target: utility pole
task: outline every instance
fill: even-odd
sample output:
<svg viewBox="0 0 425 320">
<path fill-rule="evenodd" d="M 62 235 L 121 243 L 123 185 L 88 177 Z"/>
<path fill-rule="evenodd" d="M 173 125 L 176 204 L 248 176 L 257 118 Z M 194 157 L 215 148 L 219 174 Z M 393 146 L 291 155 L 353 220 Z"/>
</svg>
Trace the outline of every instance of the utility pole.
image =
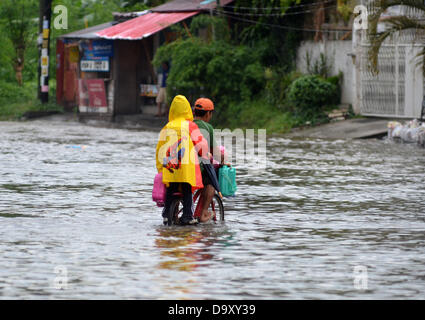
<svg viewBox="0 0 425 320">
<path fill-rule="evenodd" d="M 220 0 L 216 0 L 216 13 L 217 11 L 216 15 L 217 17 L 220 13 L 220 8 L 221 10 L 220 4 Z M 215 27 L 213 22 L 213 39 L 214 41 L 218 39 L 216 39 Z"/>
<path fill-rule="evenodd" d="M 49 67 L 50 45 L 51 22 L 52 4 L 52 0 L 39 0 L 39 31 L 38 44 L 39 52 L 38 75 L 38 97 L 42 103 L 48 103 L 49 81 Z"/>
</svg>

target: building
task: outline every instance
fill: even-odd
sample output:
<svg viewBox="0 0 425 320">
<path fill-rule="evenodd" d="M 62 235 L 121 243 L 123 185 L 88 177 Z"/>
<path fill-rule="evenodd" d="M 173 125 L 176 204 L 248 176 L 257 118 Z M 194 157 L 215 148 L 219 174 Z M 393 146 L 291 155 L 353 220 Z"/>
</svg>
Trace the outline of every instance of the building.
<svg viewBox="0 0 425 320">
<path fill-rule="evenodd" d="M 318 63 L 326 64 L 331 75 L 343 74 L 341 85 L 341 104 L 352 105 L 355 112 L 364 116 L 398 118 L 421 118 L 422 104 L 425 99 L 425 84 L 423 70 L 423 60 L 416 57 L 424 48 L 425 34 L 419 30 L 405 30 L 387 39 L 382 45 L 379 52 L 378 74 L 371 72 L 370 67 L 369 51 L 371 47 L 367 32 L 367 26 L 363 29 L 355 29 L 353 23 L 354 15 L 352 15 L 349 23 L 340 25 L 326 21 L 324 15 L 319 27 L 312 24 L 313 18 L 304 20 L 311 25 L 305 25 L 305 29 L 312 31 L 316 35 L 320 33 L 321 37 L 307 38 L 300 44 L 297 54 L 297 69 L 304 73 L 308 72 L 309 64 Z M 422 11 L 404 6 L 394 6 L 381 13 L 378 25 L 378 32 L 383 32 L 387 27 L 386 22 L 389 17 L 414 17 L 419 20 L 424 19 Z M 313 8 L 311 15 L 325 11 L 327 19 L 335 16 L 331 13 L 336 10 L 335 2 L 329 1 L 326 7 Z M 366 1 L 358 0 L 358 4 L 364 3 L 368 13 L 372 13 L 377 9 Z"/>
<path fill-rule="evenodd" d="M 114 21 L 78 31 L 61 36 L 57 42 L 57 101 L 68 111 L 78 106 L 79 115 L 80 119 L 100 119 L 111 121 L 118 115 L 124 115 L 146 113 L 155 102 L 158 78 L 157 71 L 151 63 L 157 49 L 161 44 L 174 40 L 176 35 L 169 28 L 172 24 L 182 23 L 186 30 L 191 18 L 200 13 L 210 13 L 217 7 L 217 2 L 209 0 L 204 1 L 196 0 L 175 0 L 143 12 L 120 14 L 114 14 Z M 221 0 L 221 5 L 225 6 L 234 0 Z"/>
</svg>

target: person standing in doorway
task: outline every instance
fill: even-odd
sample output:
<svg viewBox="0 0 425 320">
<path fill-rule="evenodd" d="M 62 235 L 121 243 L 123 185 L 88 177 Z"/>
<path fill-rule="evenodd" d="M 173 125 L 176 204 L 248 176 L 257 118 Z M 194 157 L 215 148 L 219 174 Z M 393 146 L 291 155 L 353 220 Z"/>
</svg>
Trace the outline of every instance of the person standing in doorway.
<svg viewBox="0 0 425 320">
<path fill-rule="evenodd" d="M 169 65 L 166 61 L 162 63 L 162 78 L 160 83 L 158 84 L 160 85 L 158 93 L 156 100 L 158 111 L 156 115 L 154 115 L 158 117 L 167 115 L 167 102 L 166 83 L 169 71 Z M 165 108 L 164 112 L 161 111 L 162 105 L 163 104 L 165 104 Z"/>
</svg>

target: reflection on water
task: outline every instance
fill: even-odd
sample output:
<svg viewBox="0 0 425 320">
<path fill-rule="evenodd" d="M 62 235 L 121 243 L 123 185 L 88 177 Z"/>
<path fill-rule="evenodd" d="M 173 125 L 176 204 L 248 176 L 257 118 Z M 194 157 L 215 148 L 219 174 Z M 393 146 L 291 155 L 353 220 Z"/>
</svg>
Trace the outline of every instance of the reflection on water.
<svg viewBox="0 0 425 320">
<path fill-rule="evenodd" d="M 206 262 L 214 257 L 210 251 L 211 244 L 213 244 L 210 233 L 203 228 L 201 229 L 190 227 L 180 227 L 178 226 L 174 228 L 163 227 L 158 229 L 158 236 L 155 241 L 158 250 L 164 258 L 159 264 L 158 268 L 170 269 L 174 269 L 182 271 L 192 271 L 203 266 L 207 266 Z"/>
<path fill-rule="evenodd" d="M 273 136 L 267 140 L 267 170 L 252 171 L 242 165 L 237 168 L 238 192 L 237 197 L 225 199 L 226 219 L 224 223 L 214 223 L 196 226 L 162 226 L 161 211 L 151 200 L 152 184 L 155 172 L 154 151 L 158 133 L 89 127 L 74 123 L 39 120 L 27 123 L 0 122 L 0 294 L 1 298 L 146 299 L 336 299 L 341 298 L 382 299 L 425 298 L 425 221 L 423 205 L 425 201 L 425 150 L 412 145 L 395 144 L 380 140 L 356 141 L 308 139 L 294 140 Z M 366 282 L 355 276 L 367 276 L 367 285 L 362 287 Z M 366 270 L 362 275 L 354 270 Z"/>
</svg>

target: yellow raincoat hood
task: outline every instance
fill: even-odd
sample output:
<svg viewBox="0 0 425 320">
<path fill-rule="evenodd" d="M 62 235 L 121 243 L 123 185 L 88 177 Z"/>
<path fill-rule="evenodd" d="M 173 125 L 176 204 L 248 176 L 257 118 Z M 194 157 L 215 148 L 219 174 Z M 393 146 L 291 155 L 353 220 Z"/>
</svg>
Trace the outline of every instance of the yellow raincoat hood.
<svg viewBox="0 0 425 320">
<path fill-rule="evenodd" d="M 178 95 L 173 100 L 170 107 L 169 116 L 169 121 L 165 127 L 161 130 L 156 150 L 156 164 L 158 172 L 163 172 L 163 183 L 168 187 L 170 182 L 189 183 L 192 187 L 193 191 L 203 187 L 202 182 L 202 178 L 200 170 L 198 156 L 191 138 L 191 133 L 189 127 L 189 123 L 194 120 L 190 104 L 184 96 Z"/>
<path fill-rule="evenodd" d="M 193 115 L 190 104 L 186 98 L 182 95 L 178 95 L 173 99 L 169 112 L 169 122 L 179 119 L 183 119 L 191 121 L 193 121 Z"/>
</svg>

